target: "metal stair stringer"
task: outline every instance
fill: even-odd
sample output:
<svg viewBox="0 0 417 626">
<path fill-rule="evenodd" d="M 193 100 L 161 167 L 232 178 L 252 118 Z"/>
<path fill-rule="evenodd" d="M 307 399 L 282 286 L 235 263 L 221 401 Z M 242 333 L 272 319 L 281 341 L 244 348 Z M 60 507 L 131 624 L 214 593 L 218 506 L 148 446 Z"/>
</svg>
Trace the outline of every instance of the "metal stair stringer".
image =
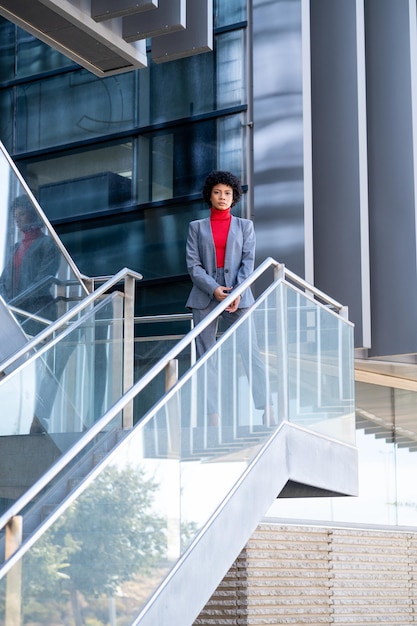
<svg viewBox="0 0 417 626">
<path fill-rule="evenodd" d="M 284 421 L 271 437 L 194 541 L 133 622 L 131 626 L 152 626 L 169 623 L 191 625 L 195 620 L 253 533 L 270 506 L 277 497 L 306 496 L 357 496 L 358 483 L 357 456 L 356 448 L 303 429 Z"/>
</svg>

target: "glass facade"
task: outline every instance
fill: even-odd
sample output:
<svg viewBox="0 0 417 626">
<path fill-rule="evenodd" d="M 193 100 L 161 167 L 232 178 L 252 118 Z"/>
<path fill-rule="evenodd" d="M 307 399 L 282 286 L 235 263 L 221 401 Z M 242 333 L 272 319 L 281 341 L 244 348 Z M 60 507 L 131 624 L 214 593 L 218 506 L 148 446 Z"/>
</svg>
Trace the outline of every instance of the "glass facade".
<svg viewBox="0 0 417 626">
<path fill-rule="evenodd" d="M 254 41 L 248 41 L 246 0 L 214 1 L 215 51 L 159 65 L 149 62 L 149 68 L 99 79 L 4 19 L 0 19 L 0 136 L 81 272 L 93 276 L 113 274 L 125 266 L 144 274 L 137 294 L 138 314 L 183 312 L 190 284 L 185 265 L 184 251 L 189 221 L 207 214 L 199 193 L 206 174 L 213 168 L 228 169 L 240 176 L 245 186 L 253 176 L 259 261 L 271 254 L 301 276 L 304 270 L 303 95 L 302 55 L 303 29 L 300 0 L 253 0 Z M 279 518 L 394 525 L 417 525 L 417 502 L 412 490 L 416 477 L 413 444 L 407 431 L 407 419 L 415 420 L 416 392 L 376 384 L 356 383 L 357 408 L 357 439 L 360 467 L 360 498 L 276 500 L 269 514 Z M 247 114 L 252 94 L 248 82 L 247 56 L 251 56 L 254 69 L 253 105 L 257 132 L 252 146 L 248 139 Z M 246 194 L 236 210 L 246 216 L 253 210 Z M 248 159 L 253 146 L 256 157 L 253 169 Z"/>
<path fill-rule="evenodd" d="M 245 1 L 235 0 L 224 6 L 219 1 L 214 8 L 215 38 L 214 51 L 159 65 L 149 62 L 148 68 L 99 79 L 4 19 L 0 23 L 0 42 L 3 52 L 0 73 L 0 139 L 9 151 L 80 270 L 90 276 L 113 274 L 125 266 L 141 271 L 144 279 L 140 287 L 142 304 L 153 299 L 143 293 L 156 289 L 155 280 L 170 278 L 173 292 L 167 299 L 169 312 L 184 312 L 185 292 L 189 281 L 185 265 L 184 250 L 189 221 L 206 213 L 206 207 L 201 199 L 201 189 L 205 176 L 213 169 L 228 169 L 240 176 L 244 185 L 247 179 L 246 138 L 243 123 L 247 107 L 246 66 L 247 29 Z M 236 209 L 239 215 L 247 210 L 245 200 Z"/>
</svg>

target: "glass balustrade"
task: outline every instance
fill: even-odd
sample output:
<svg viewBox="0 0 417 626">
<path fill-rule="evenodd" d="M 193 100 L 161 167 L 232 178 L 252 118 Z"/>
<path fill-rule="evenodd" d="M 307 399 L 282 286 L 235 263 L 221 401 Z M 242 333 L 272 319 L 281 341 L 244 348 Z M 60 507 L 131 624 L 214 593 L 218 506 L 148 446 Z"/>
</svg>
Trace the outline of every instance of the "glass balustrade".
<svg viewBox="0 0 417 626">
<path fill-rule="evenodd" d="M 53 440 L 61 451 L 74 442 L 74 433 L 82 433 L 101 417 L 122 393 L 123 325 L 123 297 L 115 292 L 101 302 L 91 305 L 82 319 L 70 322 L 41 349 L 0 382 L 0 403 L 3 409 L 0 419 L 0 436 L 11 435 L 45 435 Z"/>
<path fill-rule="evenodd" d="M 0 582 L 1 603 L 5 608 L 3 624 L 7 624 L 7 616 L 17 612 L 22 624 L 87 623 L 128 625 L 197 537 L 274 434 L 283 420 L 350 444 L 354 443 L 353 361 L 352 326 L 328 308 L 321 306 L 286 283 L 278 282 L 269 287 L 250 312 L 220 337 L 215 347 L 186 372 L 164 397 L 160 398 L 139 424 L 124 437 L 89 478 L 78 486 L 63 506 L 61 515 L 47 519 L 43 534 Z M 142 414 L 141 393 L 135 399 L 137 413 Z"/>
<path fill-rule="evenodd" d="M 0 237 L 0 294 L 8 305 L 12 307 L 17 319 L 28 336 L 35 335 L 60 316 L 81 298 L 86 296 L 87 292 L 76 267 L 55 234 L 46 217 L 30 196 L 23 180 L 0 143 L 0 175 L 2 182 L 0 193 L 0 218 L 2 225 Z"/>
</svg>

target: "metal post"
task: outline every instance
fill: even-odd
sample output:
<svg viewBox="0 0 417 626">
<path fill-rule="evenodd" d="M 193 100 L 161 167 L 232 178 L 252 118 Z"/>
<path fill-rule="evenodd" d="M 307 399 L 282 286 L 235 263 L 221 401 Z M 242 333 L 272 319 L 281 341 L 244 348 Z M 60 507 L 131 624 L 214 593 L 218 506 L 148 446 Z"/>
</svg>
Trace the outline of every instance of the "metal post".
<svg viewBox="0 0 417 626">
<path fill-rule="evenodd" d="M 134 318 L 135 286 L 135 278 L 128 276 L 125 277 L 124 294 L 125 302 L 124 307 L 125 311 L 124 316 L 124 341 L 123 392 L 126 393 L 134 383 Z M 131 429 L 133 426 L 133 400 L 125 408 L 123 412 L 123 429 Z"/>
<path fill-rule="evenodd" d="M 168 442 L 168 449 L 170 457 L 178 458 L 179 454 L 180 430 L 180 421 L 179 400 L 177 395 L 175 395 L 166 403 L 166 423 Z M 165 390 L 166 392 L 174 386 L 178 380 L 178 359 L 172 359 L 167 364 L 165 368 Z"/>
<path fill-rule="evenodd" d="M 280 279 L 284 280 L 285 278 L 285 265 L 281 263 L 282 264 L 274 265 L 273 270 L 273 276 L 274 282 L 278 281 Z"/>
<path fill-rule="evenodd" d="M 167 392 L 178 380 L 178 359 L 173 359 L 168 362 L 165 368 L 165 391 Z"/>
<path fill-rule="evenodd" d="M 181 452 L 180 445 L 181 429 L 179 400 L 178 395 L 175 395 L 168 400 L 166 407 L 166 423 L 168 446 L 168 451 L 166 463 L 170 464 L 170 468 L 169 477 L 171 493 L 175 493 L 179 494 L 181 490 L 180 458 Z M 179 559 L 181 552 L 181 534 L 180 530 L 181 510 L 181 505 L 180 498 L 174 498 L 167 509 L 167 554 L 169 559 Z M 172 359 L 167 364 L 165 368 L 165 390 L 168 391 L 175 385 L 178 380 L 178 359 Z"/>
<path fill-rule="evenodd" d="M 21 610 L 22 569 L 21 564 L 21 560 L 19 560 L 8 573 L 6 579 L 5 617 L 5 626 L 21 626 L 22 621 Z M 15 551 L 19 548 L 22 542 L 22 538 L 23 516 L 15 516 L 11 518 L 6 526 L 5 535 L 5 560 L 11 557 Z"/>
</svg>

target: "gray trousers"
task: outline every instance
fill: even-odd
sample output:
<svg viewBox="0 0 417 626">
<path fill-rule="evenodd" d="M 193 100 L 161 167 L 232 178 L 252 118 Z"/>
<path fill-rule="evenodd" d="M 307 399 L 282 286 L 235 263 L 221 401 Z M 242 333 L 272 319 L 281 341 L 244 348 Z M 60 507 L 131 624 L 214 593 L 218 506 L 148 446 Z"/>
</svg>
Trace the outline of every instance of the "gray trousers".
<svg viewBox="0 0 417 626">
<path fill-rule="evenodd" d="M 272 400 L 267 398 L 267 386 L 265 365 L 259 350 L 255 327 L 251 319 L 251 332 L 245 332 L 244 328 L 239 334 L 237 346 L 246 374 L 250 378 L 250 368 L 252 375 L 252 395 L 256 409 L 265 409 L 267 405 L 272 405 Z M 247 312 L 248 308 L 242 308 L 233 313 L 225 311 L 196 337 L 196 355 L 198 359 L 215 344 L 219 320 L 221 318 L 226 329 Z M 209 414 L 218 413 L 217 398 L 217 373 L 216 360 L 212 357 L 208 363 L 208 377 L 207 410 Z M 218 301 L 213 299 L 205 309 L 192 309 L 193 319 L 195 326 L 204 319 L 217 305 Z M 218 270 L 217 282 L 222 285 L 222 270 Z"/>
</svg>

